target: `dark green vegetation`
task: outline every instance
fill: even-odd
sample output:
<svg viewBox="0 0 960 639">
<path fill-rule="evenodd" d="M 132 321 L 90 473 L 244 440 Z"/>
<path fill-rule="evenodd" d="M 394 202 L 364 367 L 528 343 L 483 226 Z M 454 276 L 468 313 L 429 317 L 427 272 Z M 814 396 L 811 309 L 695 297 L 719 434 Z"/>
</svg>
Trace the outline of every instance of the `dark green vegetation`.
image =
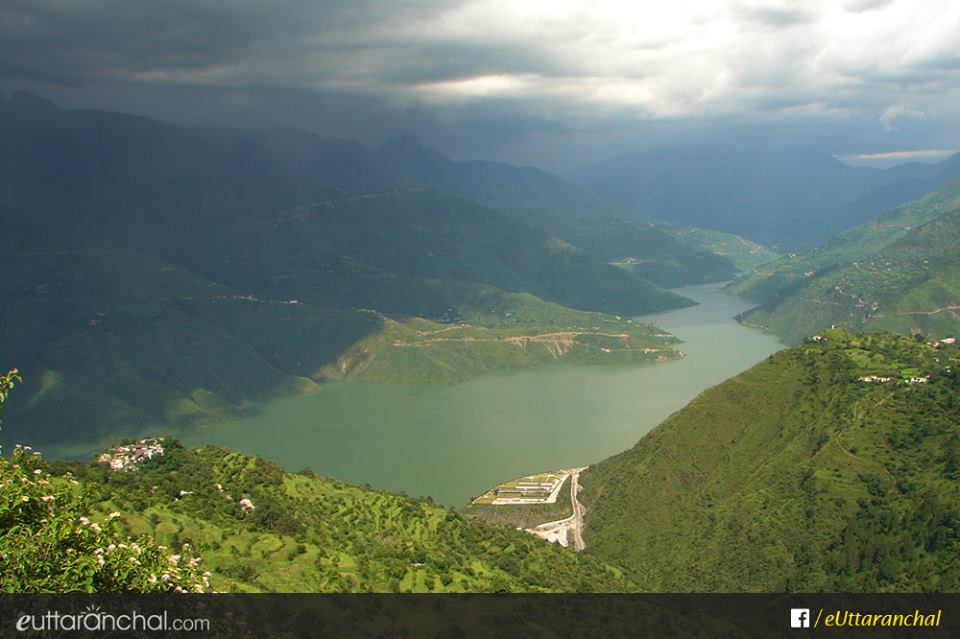
<svg viewBox="0 0 960 639">
<path fill-rule="evenodd" d="M 920 340 L 889 335 L 859 335 L 836 329 L 823 332 L 820 340 L 772 355 L 768 360 L 707 391 L 655 429 L 630 450 L 591 467 L 583 476 L 587 553 L 620 565 L 644 591 L 957 591 L 960 587 L 960 351 L 952 345 L 935 347 Z M 891 378 L 883 383 L 860 380 L 872 376 Z"/>
<path fill-rule="evenodd" d="M 404 382 L 457 382 L 485 372 L 565 360 L 575 364 L 651 362 L 675 357 L 670 340 L 658 330 L 618 318 L 693 304 L 642 276 L 529 223 L 458 196 L 504 207 L 552 207 L 585 215 L 617 212 L 595 195 L 542 172 L 493 163 L 457 163 L 407 141 L 373 151 L 345 141 L 323 139 L 300 131 L 194 130 L 121 114 L 59 110 L 48 102 L 22 94 L 0 101 L 0 254 L 0 321 L 8 332 L 0 345 L 1 359 L 23 364 L 27 386 L 10 408 L 28 439 L 42 446 L 104 442 L 145 431 L 184 431 L 234 416 L 243 404 L 283 393 L 310 390 L 325 379 Z M 722 277 L 730 266 L 723 259 L 673 243 L 671 251 L 657 253 L 672 283 Z M 645 259 L 651 275 L 659 267 Z"/>
<path fill-rule="evenodd" d="M 682 226 L 700 226 L 738 234 L 782 252 L 809 249 L 878 213 L 919 197 L 960 176 L 960 155 L 936 165 L 908 164 L 886 169 L 847 166 L 824 151 L 753 149 L 745 146 L 696 143 L 646 152 L 605 162 L 587 171 L 584 183 L 614 202 Z"/>
<path fill-rule="evenodd" d="M 730 280 L 736 274 L 738 267 L 732 260 L 696 241 L 690 242 L 674 236 L 674 229 L 660 227 L 637 218 L 563 215 L 549 210 L 525 209 L 510 211 L 515 218 L 533 225 L 582 249 L 606 262 L 611 263 L 664 287 L 677 287 L 685 285 Z M 715 236 L 720 237 L 730 243 L 735 236 L 713 231 Z"/>
<path fill-rule="evenodd" d="M 902 206 L 848 231 L 813 251 L 787 257 L 760 268 L 727 290 L 758 302 L 760 306 L 742 315 L 744 322 L 760 325 L 793 343 L 825 326 L 836 325 L 858 330 L 885 330 L 903 333 L 918 332 L 943 338 L 960 332 L 960 182 L 955 181 L 923 198 Z"/>
<path fill-rule="evenodd" d="M 187 449 L 167 441 L 165 454 L 139 464 L 134 471 L 112 471 L 104 463 L 49 462 L 54 475 L 72 472 L 88 502 L 100 513 L 118 512 L 122 531 L 145 535 L 171 548 L 188 542 L 213 574 L 212 585 L 218 591 L 344 592 L 581 591 L 618 591 L 632 587 L 619 572 L 593 559 L 542 542 L 529 535 L 504 526 L 492 526 L 459 515 L 432 502 L 354 486 L 308 472 L 289 474 L 272 462 L 213 447 Z"/>
<path fill-rule="evenodd" d="M 158 255 L 205 276 L 238 288 L 242 285 L 259 294 L 287 295 L 340 307 L 364 307 L 428 317 L 439 316 L 450 307 L 450 298 L 425 290 L 424 278 L 486 284 L 510 291 L 522 291 L 574 308 L 620 314 L 637 314 L 692 304 L 644 279 L 615 268 L 568 243 L 471 202 L 415 187 L 359 195 L 300 181 L 193 177 L 146 183 L 135 180 L 114 184 L 108 196 L 91 196 L 85 218 L 100 221 L 111 237 Z"/>
</svg>

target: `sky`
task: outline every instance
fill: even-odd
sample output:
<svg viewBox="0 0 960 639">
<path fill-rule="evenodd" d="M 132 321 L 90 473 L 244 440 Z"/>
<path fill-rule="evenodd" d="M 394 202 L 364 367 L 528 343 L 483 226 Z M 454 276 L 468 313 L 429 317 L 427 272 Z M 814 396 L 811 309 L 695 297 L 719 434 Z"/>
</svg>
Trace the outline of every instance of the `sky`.
<svg viewBox="0 0 960 639">
<path fill-rule="evenodd" d="M 638 149 L 704 140 L 763 146 L 813 145 L 851 162 L 890 162 L 936 159 L 960 146 L 960 3 L 950 0 L 697 1 L 595 0 L 344 0 L 173 0 L 134 2 L 127 0 L 7 0 L 0 5 L 0 92 L 30 90 L 68 107 L 90 107 L 132 112 L 184 123 L 242 126 L 294 126 L 373 143 L 409 133 L 458 157 L 490 157 L 563 169 Z"/>
</svg>

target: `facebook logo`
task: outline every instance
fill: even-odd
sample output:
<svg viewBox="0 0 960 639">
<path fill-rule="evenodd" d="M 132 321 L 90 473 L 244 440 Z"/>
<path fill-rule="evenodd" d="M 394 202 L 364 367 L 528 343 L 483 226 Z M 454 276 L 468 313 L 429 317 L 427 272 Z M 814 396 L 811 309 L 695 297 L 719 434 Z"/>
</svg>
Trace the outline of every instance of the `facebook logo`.
<svg viewBox="0 0 960 639">
<path fill-rule="evenodd" d="M 796 608 L 791 610 L 790 615 L 790 628 L 810 628 L 810 609 L 802 609 Z"/>
</svg>

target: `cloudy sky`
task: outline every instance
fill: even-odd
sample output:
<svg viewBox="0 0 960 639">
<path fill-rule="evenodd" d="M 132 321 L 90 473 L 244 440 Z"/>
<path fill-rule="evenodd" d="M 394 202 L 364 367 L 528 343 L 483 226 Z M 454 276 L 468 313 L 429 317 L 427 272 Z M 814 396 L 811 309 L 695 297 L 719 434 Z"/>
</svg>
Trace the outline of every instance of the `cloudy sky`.
<svg viewBox="0 0 960 639">
<path fill-rule="evenodd" d="M 960 3 L 951 0 L 695 1 L 449 0 L 326 0 L 166 0 L 146 3 L 126 0 L 8 0 L 0 6 L 0 92 L 29 89 L 65 105 L 126 110 L 183 122 L 268 126 L 294 126 L 376 142 L 409 132 L 460 156 L 483 155 L 550 164 L 559 155 L 590 157 L 701 136 L 754 138 L 768 144 L 815 144 L 848 158 L 923 159 L 960 147 Z"/>
</svg>

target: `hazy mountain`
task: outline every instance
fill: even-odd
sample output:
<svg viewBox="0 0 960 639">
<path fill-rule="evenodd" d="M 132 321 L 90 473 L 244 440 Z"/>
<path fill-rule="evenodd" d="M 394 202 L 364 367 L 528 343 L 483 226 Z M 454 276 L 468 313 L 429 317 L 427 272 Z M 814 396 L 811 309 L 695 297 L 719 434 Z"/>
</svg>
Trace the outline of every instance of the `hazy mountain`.
<svg viewBox="0 0 960 639">
<path fill-rule="evenodd" d="M 583 216 L 624 214 L 624 209 L 604 199 L 593 192 L 565 181 L 555 175 L 533 167 L 517 167 L 501 162 L 479 161 L 455 162 L 438 152 L 420 145 L 414 138 L 402 138 L 383 145 L 374 151 L 376 158 L 402 183 L 426 185 L 436 190 L 464 197 L 498 209 L 536 208 L 549 209 L 562 213 Z"/>
<path fill-rule="evenodd" d="M 943 337 L 960 332 L 960 227 L 960 181 L 955 181 L 927 196 L 879 216 L 867 223 L 849 230 L 822 246 L 807 253 L 792 255 L 762 267 L 730 287 L 730 291 L 758 302 L 759 306 L 743 315 L 744 322 L 762 325 L 793 343 L 825 326 L 836 324 L 857 330 L 887 330 L 905 333 L 918 332 Z"/>
<path fill-rule="evenodd" d="M 644 437 L 634 448 L 591 467 L 583 476 L 587 553 L 619 564 L 641 589 L 655 591 L 953 591 L 960 587 L 960 511 L 957 491 L 960 463 L 957 432 L 960 350 L 949 345 L 938 349 L 905 337 L 857 335 L 837 329 L 822 333 L 821 340 L 773 355 L 767 361 L 707 391 Z M 871 375 L 890 379 L 884 382 L 862 381 Z"/>
<path fill-rule="evenodd" d="M 683 244 L 697 250 L 709 252 L 728 259 L 741 271 L 750 271 L 762 265 L 776 260 L 780 255 L 762 245 L 738 235 L 695 227 L 682 227 L 662 226 L 664 231 L 674 237 Z"/>
<path fill-rule="evenodd" d="M 604 162 L 585 170 L 584 183 L 618 204 L 679 225 L 691 225 L 739 234 L 779 251 L 808 249 L 865 220 L 878 211 L 888 209 L 927 193 L 960 174 L 960 157 L 956 156 L 937 165 L 911 164 L 883 170 L 849 166 L 826 154 L 809 151 L 756 151 L 743 149 L 688 146 L 647 152 Z"/>
<path fill-rule="evenodd" d="M 674 235 L 676 230 L 655 225 L 640 219 L 619 217 L 562 215 L 556 211 L 537 209 L 508 210 L 510 216 L 543 229 L 599 258 L 665 287 L 676 287 L 685 285 L 730 280 L 737 274 L 737 265 L 729 258 L 707 249 L 696 240 L 686 242 Z M 734 237 L 715 231 L 715 236 Z"/>
<path fill-rule="evenodd" d="M 161 178 L 185 176 L 285 177 L 306 179 L 324 185 L 365 192 L 393 189 L 402 186 L 421 186 L 471 199 L 491 207 L 540 207 L 581 214 L 623 211 L 593 193 L 538 169 L 495 162 L 456 162 L 405 137 L 372 150 L 354 142 L 322 137 L 297 129 L 217 129 L 178 126 L 127 114 L 80 110 L 59 110 L 52 102 L 20 92 L 7 99 L 0 96 L 0 132 L 5 142 L 0 152 L 0 201 L 26 206 L 63 204 L 78 188 L 89 187 L 92 181 L 114 177 L 138 177 Z"/>
</svg>

